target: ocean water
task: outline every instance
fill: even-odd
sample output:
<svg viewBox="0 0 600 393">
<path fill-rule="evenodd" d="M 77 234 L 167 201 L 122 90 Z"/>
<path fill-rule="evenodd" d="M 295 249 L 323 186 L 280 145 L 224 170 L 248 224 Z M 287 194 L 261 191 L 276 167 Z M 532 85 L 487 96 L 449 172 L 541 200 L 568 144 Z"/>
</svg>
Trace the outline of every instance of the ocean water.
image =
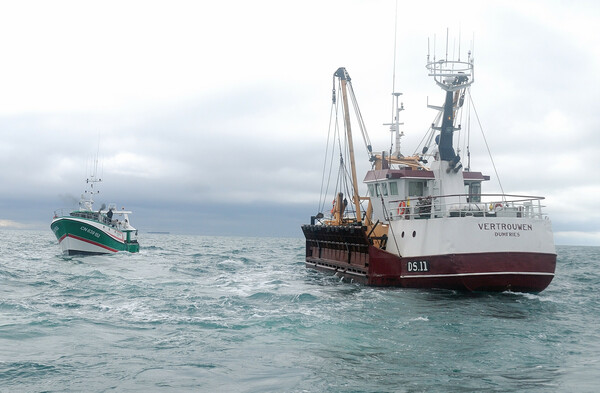
<svg viewBox="0 0 600 393">
<path fill-rule="evenodd" d="M 183 392 L 595 392 L 600 390 L 600 247 L 558 247 L 557 275 L 547 290 L 539 294 L 505 293 L 467 293 L 439 290 L 387 289 L 365 287 L 304 268 L 304 239 L 212 237 L 140 234 L 140 254 L 121 253 L 109 256 L 63 257 L 50 230 L 46 231 L 1 231 L 0 254 L 0 391 L 13 392 Z"/>
</svg>

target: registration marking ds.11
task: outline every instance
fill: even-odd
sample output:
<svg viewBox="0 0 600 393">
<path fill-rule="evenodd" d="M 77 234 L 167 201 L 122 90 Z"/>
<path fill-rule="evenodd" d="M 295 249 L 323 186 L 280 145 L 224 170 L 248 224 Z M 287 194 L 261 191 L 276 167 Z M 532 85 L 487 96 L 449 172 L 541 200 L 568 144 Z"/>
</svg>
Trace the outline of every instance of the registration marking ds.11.
<svg viewBox="0 0 600 393">
<path fill-rule="evenodd" d="M 427 272 L 430 270 L 429 266 L 429 262 L 425 260 L 422 260 L 418 261 L 408 261 L 407 264 L 407 271 L 410 272 Z"/>
</svg>

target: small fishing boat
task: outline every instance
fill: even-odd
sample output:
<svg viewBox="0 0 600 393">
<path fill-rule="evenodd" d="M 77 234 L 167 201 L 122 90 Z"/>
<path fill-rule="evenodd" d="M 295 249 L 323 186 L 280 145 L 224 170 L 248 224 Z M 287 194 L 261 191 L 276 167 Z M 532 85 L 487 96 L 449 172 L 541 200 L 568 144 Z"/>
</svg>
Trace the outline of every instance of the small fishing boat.
<svg viewBox="0 0 600 393">
<path fill-rule="evenodd" d="M 469 51 L 468 61 L 428 58 L 426 67 L 438 86 L 444 91 L 444 103 L 440 106 L 427 105 L 438 112 L 423 141 L 413 155 L 405 156 L 400 152 L 401 124 L 399 117 L 404 107 L 399 101 L 400 93 L 393 92 L 393 122 L 388 124 L 392 133 L 392 148 L 379 154 L 373 152 L 347 69 L 341 67 L 335 72 L 332 111 L 337 116 L 330 131 L 335 135 L 328 140 L 328 152 L 332 153 L 324 168 L 333 167 L 333 162 L 339 162 L 340 172 L 334 191 L 327 180 L 333 177 L 324 172 L 322 189 L 333 193 L 322 192 L 318 213 L 311 217 L 311 224 L 302 226 L 306 242 L 306 267 L 333 273 L 352 281 L 375 286 L 393 286 L 419 288 L 441 288 L 474 291 L 501 291 L 538 292 L 544 290 L 554 278 L 556 255 L 551 224 L 544 210 L 543 197 L 504 194 L 485 194 L 481 192 L 483 182 L 490 180 L 490 176 L 471 170 L 467 143 L 467 164 L 465 168 L 454 142 L 463 127 L 456 120 L 471 118 L 459 115 L 465 106 L 471 107 L 470 86 L 474 81 L 473 60 Z M 360 129 L 371 166 L 364 179 L 368 195 L 360 196 L 356 172 L 351 115 Z M 333 200 L 330 212 L 325 202 Z M 337 103 L 336 96 L 342 96 L 341 104 Z M 356 107 L 351 112 L 349 101 Z M 464 106 L 466 97 L 470 105 Z"/>
<path fill-rule="evenodd" d="M 137 240 L 137 230 L 130 224 L 129 215 L 133 212 L 122 209 L 118 210 L 115 204 L 103 205 L 97 212 L 93 207 L 93 196 L 100 191 L 94 190 L 94 184 L 102 181 L 95 174 L 86 180 L 89 187 L 82 195 L 77 210 L 63 209 L 56 210 L 51 224 L 51 228 L 57 239 L 64 255 L 93 255 L 114 253 L 120 251 L 139 252 L 139 244 Z"/>
</svg>

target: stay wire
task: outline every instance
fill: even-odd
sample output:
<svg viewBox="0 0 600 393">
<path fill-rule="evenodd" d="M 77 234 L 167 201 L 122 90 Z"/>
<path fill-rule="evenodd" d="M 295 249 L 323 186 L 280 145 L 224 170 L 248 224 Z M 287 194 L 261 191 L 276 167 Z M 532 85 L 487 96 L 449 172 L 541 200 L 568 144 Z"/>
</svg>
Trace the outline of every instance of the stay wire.
<svg viewBox="0 0 600 393">
<path fill-rule="evenodd" d="M 331 153 L 326 151 L 325 165 L 328 158 L 330 159 L 329 164 L 329 172 L 327 181 L 327 185 L 325 191 L 322 195 L 322 201 L 320 211 L 324 210 L 324 205 L 326 201 L 327 195 L 329 191 L 329 187 L 331 182 L 331 178 L 333 170 L 333 163 L 336 158 L 335 152 L 336 148 L 336 138 L 339 146 L 341 146 L 341 142 L 339 140 L 339 106 L 337 101 L 334 103 L 332 103 L 332 110 L 335 114 L 335 121 L 333 124 L 333 130 L 334 130 L 331 143 Z M 331 122 L 330 124 L 330 131 L 331 129 Z"/>
<path fill-rule="evenodd" d="M 419 150 L 420 148 L 422 152 L 422 147 L 426 147 L 429 148 L 433 139 L 435 132 L 435 130 L 430 126 L 417 146 L 413 154 L 414 155 L 420 154 Z M 441 116 L 441 112 L 438 112 L 438 113 L 434 119 L 433 124 L 437 124 L 438 123 Z M 427 139 L 427 143 L 424 143 L 425 139 Z"/>
<path fill-rule="evenodd" d="M 329 155 L 329 145 L 331 137 L 331 129 L 333 116 L 334 112 L 334 107 L 335 105 L 332 101 L 330 112 L 329 123 L 325 153 L 325 156 L 323 164 L 322 179 L 321 184 L 319 201 L 318 212 L 322 212 L 324 206 L 324 202 L 325 198 L 323 194 L 323 189 L 325 182 L 326 167 Z M 329 177 L 328 180 L 326 190 L 329 185 Z M 330 173 L 331 175 L 331 170 Z"/>
<path fill-rule="evenodd" d="M 351 83 L 348 83 L 351 101 L 355 112 L 363 140 L 365 144 L 367 151 L 368 158 L 370 158 L 371 152 L 368 147 L 372 147 L 370 139 L 366 130 L 366 126 L 365 126 L 363 118 L 355 96 L 353 88 Z"/>
<path fill-rule="evenodd" d="M 466 147 L 467 153 L 467 164 L 469 172 L 471 170 L 470 149 L 470 145 L 471 125 L 471 105 L 469 101 L 467 103 L 468 107 L 467 116 L 467 127 L 468 125 L 467 132 L 467 143 Z"/>
<path fill-rule="evenodd" d="M 498 173 L 488 144 L 487 141 L 486 137 L 477 112 L 469 89 L 469 101 L 470 101 L 482 134 L 485 145 L 493 167 L 496 178 L 498 181 L 502 193 L 502 197 L 504 200 L 504 192 L 502 184 Z"/>
<path fill-rule="evenodd" d="M 457 115 L 458 124 L 460 127 L 458 130 L 458 141 L 457 145 L 460 151 L 456 153 L 459 154 L 464 150 L 464 135 L 462 131 L 462 126 L 463 110 L 462 106 L 458 108 L 458 104 L 460 101 L 460 94 L 458 100 L 457 105 L 457 109 L 458 117 Z M 462 144 L 462 149 L 461 146 L 461 142 Z"/>
</svg>

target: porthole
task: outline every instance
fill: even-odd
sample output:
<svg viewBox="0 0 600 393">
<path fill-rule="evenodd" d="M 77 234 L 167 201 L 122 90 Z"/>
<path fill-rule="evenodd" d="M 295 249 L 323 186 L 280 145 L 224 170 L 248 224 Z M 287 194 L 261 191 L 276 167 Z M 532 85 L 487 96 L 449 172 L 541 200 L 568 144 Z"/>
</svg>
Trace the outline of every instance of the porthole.
<svg viewBox="0 0 600 393">
<path fill-rule="evenodd" d="M 413 231 L 412 234 L 413 239 L 416 235 L 416 231 Z"/>
<path fill-rule="evenodd" d="M 401 237 L 404 238 L 405 234 L 404 230 L 401 234 Z"/>
</svg>

